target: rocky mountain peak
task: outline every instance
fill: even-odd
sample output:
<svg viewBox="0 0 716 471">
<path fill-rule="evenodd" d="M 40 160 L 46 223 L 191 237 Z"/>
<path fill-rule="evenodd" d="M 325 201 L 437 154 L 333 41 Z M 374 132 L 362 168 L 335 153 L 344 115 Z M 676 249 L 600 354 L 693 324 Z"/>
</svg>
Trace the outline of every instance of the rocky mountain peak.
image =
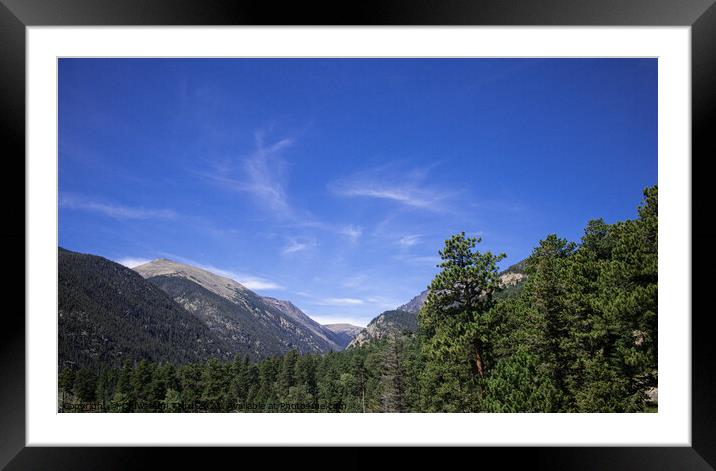
<svg viewBox="0 0 716 471">
<path fill-rule="evenodd" d="M 230 300 L 234 300 L 237 294 L 249 291 L 242 284 L 230 278 L 215 274 L 204 269 L 162 258 L 150 262 L 133 268 L 137 272 L 146 279 L 158 276 L 175 276 L 187 279 L 196 283 L 208 290 L 222 297 Z"/>
</svg>

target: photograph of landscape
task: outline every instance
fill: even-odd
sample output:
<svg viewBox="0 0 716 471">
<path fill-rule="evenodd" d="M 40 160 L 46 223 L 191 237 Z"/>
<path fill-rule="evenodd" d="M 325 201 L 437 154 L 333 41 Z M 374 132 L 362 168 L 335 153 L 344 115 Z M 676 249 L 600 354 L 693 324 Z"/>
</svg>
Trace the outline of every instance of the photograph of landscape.
<svg viewBox="0 0 716 471">
<path fill-rule="evenodd" d="M 67 413 L 555 413 L 658 412 L 658 141 L 658 59 L 316 58 L 62 58 L 58 60 L 58 353 L 56 374 L 58 412 Z"/>
</svg>

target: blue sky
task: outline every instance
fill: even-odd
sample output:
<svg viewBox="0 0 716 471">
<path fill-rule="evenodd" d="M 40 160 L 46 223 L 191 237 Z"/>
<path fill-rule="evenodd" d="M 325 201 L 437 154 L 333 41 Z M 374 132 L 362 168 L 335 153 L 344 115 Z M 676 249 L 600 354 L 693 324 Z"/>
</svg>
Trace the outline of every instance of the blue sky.
<svg viewBox="0 0 716 471">
<path fill-rule="evenodd" d="M 657 182 L 657 63 L 655 59 L 414 59 L 61 59 L 59 67 L 59 244 L 67 249 L 96 254 L 128 264 L 163 257 L 194 264 L 231 276 L 259 293 L 290 300 L 321 323 L 348 321 L 362 326 L 384 310 L 399 306 L 427 287 L 436 271 L 437 251 L 449 235 L 461 231 L 484 238 L 480 249 L 508 253 L 503 267 L 527 257 L 539 240 L 551 232 L 577 241 L 588 219 L 603 217 L 608 222 L 635 217 L 642 189 Z"/>
</svg>

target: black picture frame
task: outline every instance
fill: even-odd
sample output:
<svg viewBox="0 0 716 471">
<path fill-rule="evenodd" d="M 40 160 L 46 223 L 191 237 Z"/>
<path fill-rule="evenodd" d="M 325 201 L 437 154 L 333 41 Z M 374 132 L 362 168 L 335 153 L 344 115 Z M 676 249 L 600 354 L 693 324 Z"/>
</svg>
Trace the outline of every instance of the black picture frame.
<svg viewBox="0 0 716 471">
<path fill-rule="evenodd" d="M 705 184 L 710 175 L 705 166 L 716 151 L 716 57 L 716 7 L 713 0 L 441 0 L 437 1 L 385 0 L 327 4 L 296 2 L 278 6 L 267 1 L 179 0 L 0 0 L 0 127 L 5 135 L 2 162 L 6 180 L 0 187 L 6 206 L 6 214 L 12 216 L 12 222 L 6 221 L 0 235 L 8 266 L 14 271 L 3 286 L 7 298 L 16 301 L 15 309 L 4 308 L 0 330 L 0 469 L 117 469 L 153 467 L 152 459 L 169 460 L 191 466 L 236 458 L 236 449 L 103 448 L 26 447 L 25 396 L 25 302 L 19 293 L 25 291 L 25 204 L 18 210 L 20 194 L 25 195 L 25 35 L 27 26 L 134 25 L 526 25 L 690 26 L 692 43 L 692 253 L 699 253 L 699 263 L 693 265 L 692 282 L 692 447 L 614 447 L 484 448 L 479 452 L 480 462 L 496 457 L 507 466 L 526 459 L 533 469 L 664 469 L 703 470 L 716 468 L 716 383 L 709 309 L 697 309 L 696 301 L 704 299 L 712 279 L 706 270 L 713 265 L 716 231 L 710 228 L 707 216 L 712 204 Z M 285 454 L 264 452 L 275 466 L 297 460 L 297 449 Z M 424 450 L 414 450 L 411 454 L 421 459 Z M 350 455 L 359 455 L 361 450 L 352 450 Z"/>
</svg>

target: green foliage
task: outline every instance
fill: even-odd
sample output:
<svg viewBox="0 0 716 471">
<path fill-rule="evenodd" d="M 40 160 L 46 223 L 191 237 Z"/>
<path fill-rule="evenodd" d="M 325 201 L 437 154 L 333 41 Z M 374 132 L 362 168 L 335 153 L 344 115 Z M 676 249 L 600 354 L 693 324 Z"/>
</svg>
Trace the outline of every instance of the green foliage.
<svg viewBox="0 0 716 471">
<path fill-rule="evenodd" d="M 171 388 L 166 391 L 165 396 L 162 402 L 164 407 L 162 411 L 169 413 L 179 412 L 182 410 L 181 405 L 181 396 L 179 392 Z"/>
<path fill-rule="evenodd" d="M 97 376 L 93 371 L 87 368 L 81 368 L 76 374 L 74 384 L 74 394 L 80 401 L 87 402 L 93 402 L 96 396 Z"/>
<path fill-rule="evenodd" d="M 66 394 L 70 394 L 73 392 L 75 377 L 75 371 L 67 366 L 60 371 L 58 379 L 58 384 L 60 391 Z"/>
<path fill-rule="evenodd" d="M 483 402 L 483 409 L 488 412 L 557 412 L 560 401 L 560 392 L 555 385 L 550 371 L 541 364 L 538 357 L 524 349 L 519 349 L 515 354 L 498 363 L 485 383 L 485 398 Z"/>
<path fill-rule="evenodd" d="M 445 241 L 445 248 L 440 251 L 442 271 L 432 281 L 427 299 L 419 314 L 420 331 L 423 338 L 423 350 L 428 366 L 422 375 L 426 409 L 433 411 L 480 411 L 481 383 L 491 367 L 493 342 L 490 310 L 494 304 L 493 294 L 500 286 L 497 264 L 504 256 L 478 252 L 475 248 L 480 239 L 467 237 L 462 233 Z"/>
</svg>

